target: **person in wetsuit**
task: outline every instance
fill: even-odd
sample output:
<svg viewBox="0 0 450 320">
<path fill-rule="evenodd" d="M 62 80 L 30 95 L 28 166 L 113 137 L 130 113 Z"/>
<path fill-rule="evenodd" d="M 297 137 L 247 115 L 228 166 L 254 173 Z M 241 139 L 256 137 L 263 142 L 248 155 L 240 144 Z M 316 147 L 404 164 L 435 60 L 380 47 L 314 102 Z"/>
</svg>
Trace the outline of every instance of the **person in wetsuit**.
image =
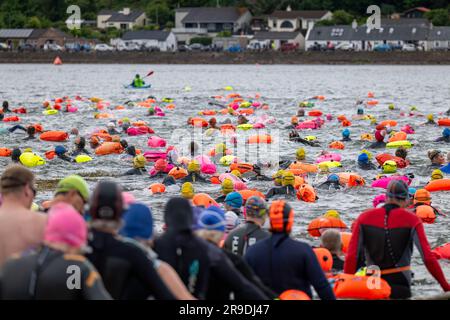
<svg viewBox="0 0 450 320">
<path fill-rule="evenodd" d="M 106 287 L 113 298 L 124 300 L 144 300 L 150 297 L 160 300 L 174 300 L 174 296 L 161 279 L 155 269 L 155 261 L 134 244 L 123 240 L 117 234 L 121 226 L 123 207 L 122 191 L 116 183 L 108 181 L 102 181 L 97 184 L 90 201 L 91 230 L 89 238 L 89 246 L 93 251 L 86 256 L 94 265 L 102 277 Z"/>
<path fill-rule="evenodd" d="M 185 182 L 193 182 L 191 183 L 200 182 L 207 182 L 207 179 L 200 174 L 200 164 L 195 160 L 188 162 L 188 166 L 187 168 L 188 174 L 187 176 L 183 178 L 178 180 L 178 182 L 184 183 Z"/>
<path fill-rule="evenodd" d="M 67 155 L 67 149 L 63 146 L 56 146 L 55 149 L 55 153 L 58 158 L 68 162 L 74 162 L 76 161 L 68 156 Z"/>
<path fill-rule="evenodd" d="M 138 155 L 133 158 L 133 169 L 131 169 L 125 172 L 123 175 L 142 175 L 146 173 L 145 166 L 146 162 L 146 158 L 142 155 Z"/>
<path fill-rule="evenodd" d="M 272 197 L 280 195 L 283 195 L 288 198 L 292 198 L 296 196 L 296 191 L 294 187 L 295 179 L 295 175 L 291 172 L 284 172 L 282 176 L 281 181 L 282 186 L 280 187 L 274 187 L 269 190 L 266 194 L 266 199 L 272 198 Z"/>
<path fill-rule="evenodd" d="M 343 186 L 341 186 L 339 176 L 335 174 L 330 174 L 327 178 L 327 180 L 316 187 L 318 189 L 330 190 L 331 189 L 339 190 L 343 189 Z"/>
<path fill-rule="evenodd" d="M 359 168 L 363 170 L 374 170 L 378 169 L 377 166 L 370 161 L 368 156 L 367 153 L 361 153 L 358 157 L 357 161 L 358 165 Z"/>
<path fill-rule="evenodd" d="M 196 234 L 201 238 L 205 240 L 214 246 L 219 247 L 221 240 L 223 239 L 226 227 L 226 220 L 224 216 L 224 212 L 221 209 L 217 208 L 219 210 L 213 210 L 207 209 L 200 214 L 197 224 Z M 259 296 L 266 295 L 272 299 L 276 298 L 278 296 L 264 285 L 261 280 L 257 277 L 242 257 L 232 253 L 227 250 L 222 250 L 226 256 L 232 263 L 235 269 L 249 282 L 254 286 L 253 290 L 260 290 Z M 233 291 L 229 284 L 223 278 L 212 275 L 209 280 L 207 300 L 217 300 L 221 301 L 234 299 L 235 300 L 241 300 L 241 297 Z"/>
<path fill-rule="evenodd" d="M 392 290 L 390 298 L 395 299 L 405 299 L 411 297 L 411 282 L 412 278 L 411 263 L 411 258 L 413 251 L 413 243 L 417 247 L 428 270 L 439 283 L 444 291 L 450 291 L 450 287 L 435 256 L 432 252 L 424 230 L 423 224 L 419 218 L 404 208 L 407 204 L 409 195 L 407 184 L 401 180 L 394 180 L 389 183 L 386 192 L 386 202 L 383 207 L 364 211 L 353 224 L 352 233 L 344 268 L 345 273 L 354 274 L 360 267 L 377 265 L 381 270 L 381 277 L 388 282 Z"/>
<path fill-rule="evenodd" d="M 245 224 L 229 233 L 225 241 L 224 246 L 225 249 L 237 255 L 244 256 L 248 248 L 261 240 L 268 238 L 270 234 L 262 228 L 266 220 L 267 212 L 267 206 L 265 200 L 257 196 L 253 196 L 247 199 L 245 206 L 246 212 Z"/>
<path fill-rule="evenodd" d="M 76 138 L 74 142 L 75 147 L 76 148 L 72 151 L 71 156 L 75 157 L 81 154 L 85 154 L 89 155 L 90 153 L 90 152 L 86 150 L 86 139 L 83 137 L 80 136 L 76 137 Z"/>
<path fill-rule="evenodd" d="M 24 141 L 33 140 L 37 138 L 35 136 L 36 132 L 36 128 L 33 126 L 28 126 L 26 129 L 26 131 L 28 135 L 27 137 L 23 139 Z"/>
<path fill-rule="evenodd" d="M 294 289 L 304 291 L 308 296 L 312 297 L 311 284 L 322 300 L 334 300 L 335 297 L 331 288 L 311 247 L 306 243 L 292 239 L 290 235 L 292 229 L 294 218 L 294 212 L 288 203 L 282 200 L 278 200 L 272 202 L 269 212 L 270 224 L 272 233 L 270 237 L 259 241 L 250 247 L 244 257 L 246 261 L 261 280 L 278 295 L 287 290 Z"/>
<path fill-rule="evenodd" d="M 384 137 L 386 133 L 384 130 L 376 130 L 375 132 L 375 136 L 376 142 L 374 142 L 367 147 L 368 148 L 376 149 L 379 148 L 385 148 L 386 144 L 384 141 Z"/>
<path fill-rule="evenodd" d="M 335 229 L 326 229 L 321 235 L 320 242 L 321 240 L 321 247 L 325 248 L 330 251 L 333 259 L 333 263 L 331 272 L 334 274 L 342 272 L 344 267 L 344 260 L 340 257 L 342 257 L 342 249 L 341 236 L 339 231 Z"/>
<path fill-rule="evenodd" d="M 442 136 L 436 139 L 435 142 L 445 142 L 449 143 L 450 141 L 450 130 L 449 128 L 445 128 L 442 133 Z"/>
<path fill-rule="evenodd" d="M 427 153 L 429 160 L 430 158 L 431 164 L 427 167 L 430 169 L 432 169 L 439 168 L 445 164 L 445 156 L 443 152 L 439 150 L 433 149 L 434 150 L 429 150 Z"/>
<path fill-rule="evenodd" d="M 350 130 L 347 128 L 345 128 L 342 132 L 342 137 L 341 141 L 345 141 L 344 142 L 348 141 L 352 141 L 352 139 L 350 137 Z"/>
<path fill-rule="evenodd" d="M 303 144 L 315 147 L 320 146 L 320 144 L 314 141 L 309 141 L 300 137 L 300 136 L 296 130 L 291 130 L 289 133 L 289 141 L 295 142 L 299 142 Z"/>
<path fill-rule="evenodd" d="M 134 79 L 133 80 L 131 84 L 132 87 L 137 88 L 143 88 L 141 87 L 145 86 L 145 81 L 141 78 L 139 74 L 136 74 Z"/>
<path fill-rule="evenodd" d="M 45 230 L 43 247 L 36 253 L 19 257 L 13 258 L 6 262 L 0 273 L 0 299 L 5 300 L 108 300 L 112 298 L 104 287 L 102 280 L 95 268 L 84 256 L 80 255 L 81 249 L 87 243 L 87 226 L 81 215 L 71 205 L 60 203 L 51 208 Z M 74 275 L 77 270 L 80 277 L 77 288 L 77 281 L 69 278 Z M 73 289 L 69 285 L 74 285 Z"/>
</svg>

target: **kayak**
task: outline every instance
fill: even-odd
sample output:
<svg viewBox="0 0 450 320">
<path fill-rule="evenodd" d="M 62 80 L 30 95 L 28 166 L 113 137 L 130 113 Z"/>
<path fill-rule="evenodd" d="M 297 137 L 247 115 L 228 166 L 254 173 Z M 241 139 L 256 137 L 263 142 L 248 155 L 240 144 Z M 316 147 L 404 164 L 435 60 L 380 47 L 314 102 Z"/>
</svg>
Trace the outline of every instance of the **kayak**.
<svg viewBox="0 0 450 320">
<path fill-rule="evenodd" d="M 149 85 L 145 85 L 141 87 L 135 87 L 131 85 L 124 85 L 124 88 L 127 89 L 147 89 L 151 88 L 151 87 L 150 83 Z"/>
</svg>

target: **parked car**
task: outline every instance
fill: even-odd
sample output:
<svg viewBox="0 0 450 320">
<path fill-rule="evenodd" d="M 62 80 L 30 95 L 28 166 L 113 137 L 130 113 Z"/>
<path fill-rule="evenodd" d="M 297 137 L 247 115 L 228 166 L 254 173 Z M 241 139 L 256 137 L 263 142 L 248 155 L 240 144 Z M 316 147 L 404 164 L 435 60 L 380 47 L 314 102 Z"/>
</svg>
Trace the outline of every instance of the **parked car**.
<svg viewBox="0 0 450 320">
<path fill-rule="evenodd" d="M 18 46 L 18 51 L 22 52 L 25 51 L 36 51 L 36 47 L 35 45 L 24 43 L 26 44 L 22 44 Z"/>
<path fill-rule="evenodd" d="M 417 51 L 417 49 L 415 45 L 413 44 L 404 44 L 402 47 L 402 51 Z"/>
<path fill-rule="evenodd" d="M 95 51 L 104 52 L 109 52 L 114 51 L 114 48 L 106 44 L 98 44 L 96 45 L 95 45 L 94 49 Z"/>
<path fill-rule="evenodd" d="M 159 52 L 161 51 L 160 47 L 156 46 L 145 46 L 145 50 L 149 52 Z"/>
<path fill-rule="evenodd" d="M 388 44 L 380 44 L 376 46 L 373 49 L 373 51 L 380 52 L 388 52 L 392 51 L 392 47 Z"/>
<path fill-rule="evenodd" d="M 129 43 L 126 47 L 126 51 L 141 51 L 141 46 L 136 43 Z"/>
<path fill-rule="evenodd" d="M 77 43 L 68 43 L 64 45 L 66 46 L 65 47 L 66 51 L 71 52 L 77 52 L 81 51 L 81 45 Z"/>
<path fill-rule="evenodd" d="M 240 45 L 238 44 L 231 46 L 228 48 L 228 52 L 242 52 L 242 49 Z"/>
<path fill-rule="evenodd" d="M 286 52 L 295 51 L 298 49 L 299 45 L 295 43 L 285 43 L 283 44 L 282 44 L 280 49 L 282 52 Z"/>
<path fill-rule="evenodd" d="M 342 51 L 354 51 L 354 49 L 353 45 L 348 43 L 343 42 L 341 43 L 337 45 L 336 44 L 335 50 Z"/>
<path fill-rule="evenodd" d="M 308 51 L 323 51 L 325 50 L 325 46 L 320 44 L 316 42 L 312 45 L 313 46 L 308 47 Z"/>
<path fill-rule="evenodd" d="M 187 45 L 179 45 L 178 47 L 178 51 L 181 52 L 191 51 L 191 48 Z"/>
<path fill-rule="evenodd" d="M 263 47 L 261 43 L 259 42 L 250 42 L 247 46 L 246 50 L 254 50 L 252 51 L 262 50 Z"/>
<path fill-rule="evenodd" d="M 44 50 L 47 51 L 63 51 L 63 49 L 60 45 L 53 43 L 49 43 L 44 45 Z"/>
<path fill-rule="evenodd" d="M 204 50 L 204 46 L 202 44 L 198 43 L 193 43 L 195 44 L 192 44 L 188 47 L 190 47 L 191 51 L 202 51 Z"/>
<path fill-rule="evenodd" d="M 7 44 L 5 43 L 0 43 L 0 51 L 5 51 L 9 50 L 9 48 Z"/>
</svg>

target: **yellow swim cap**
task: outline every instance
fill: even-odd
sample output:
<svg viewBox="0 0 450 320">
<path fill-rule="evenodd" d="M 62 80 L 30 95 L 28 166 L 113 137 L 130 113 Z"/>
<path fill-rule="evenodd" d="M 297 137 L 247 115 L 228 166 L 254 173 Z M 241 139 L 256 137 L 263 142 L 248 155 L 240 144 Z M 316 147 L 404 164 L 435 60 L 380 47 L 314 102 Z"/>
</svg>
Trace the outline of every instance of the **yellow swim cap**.
<svg viewBox="0 0 450 320">
<path fill-rule="evenodd" d="M 306 155 L 304 148 L 300 148 L 296 150 L 296 159 L 299 160 L 304 160 Z"/>
<path fill-rule="evenodd" d="M 395 161 L 389 160 L 387 161 L 385 161 L 382 166 L 383 173 L 395 173 L 397 170 L 397 165 Z"/>
<path fill-rule="evenodd" d="M 125 123 L 130 123 L 130 119 L 127 117 L 126 117 L 122 119 L 122 122 Z"/>
<path fill-rule="evenodd" d="M 431 176 L 431 180 L 436 180 L 443 179 L 443 172 L 439 169 L 437 169 L 433 171 Z"/>
<path fill-rule="evenodd" d="M 137 155 L 133 160 L 133 164 L 135 168 L 144 168 L 146 163 L 146 158 L 142 155 Z"/>
<path fill-rule="evenodd" d="M 25 147 L 24 152 L 32 152 L 32 149 L 30 148 L 26 148 Z"/>
<path fill-rule="evenodd" d="M 433 121 L 434 119 L 434 118 L 433 114 L 428 114 L 427 117 L 428 122 L 429 121 Z"/>
<path fill-rule="evenodd" d="M 369 151 L 365 149 L 364 149 L 360 152 L 367 154 L 367 155 L 370 161 L 372 158 L 372 153 Z"/>
<path fill-rule="evenodd" d="M 291 172 L 284 172 L 284 174 L 282 176 L 282 186 L 289 186 L 289 185 L 293 186 L 295 182 L 295 177 L 293 173 Z"/>
<path fill-rule="evenodd" d="M 411 106 L 410 109 L 410 111 L 417 111 L 417 107 L 415 106 Z"/>
<path fill-rule="evenodd" d="M 314 136 L 308 135 L 310 136 L 306 136 L 305 139 L 305 140 L 310 141 L 314 141 L 318 139 L 316 138 L 318 137 Z"/>
<path fill-rule="evenodd" d="M 224 180 L 221 185 L 223 194 L 225 194 L 225 195 L 234 191 L 234 187 L 233 183 L 231 179 L 224 179 Z"/>
<path fill-rule="evenodd" d="M 389 104 L 388 108 L 390 109 L 388 110 L 394 110 L 395 108 L 394 104 Z"/>
<path fill-rule="evenodd" d="M 193 160 L 189 162 L 187 168 L 188 172 L 199 172 L 200 170 L 200 165 L 197 160 Z"/>
<path fill-rule="evenodd" d="M 328 210 L 324 215 L 324 217 L 330 217 L 340 219 L 340 215 L 338 211 L 334 210 Z"/>
<path fill-rule="evenodd" d="M 184 182 L 181 188 L 181 194 L 183 198 L 188 199 L 192 199 L 194 196 L 194 189 L 193 184 L 189 182 Z"/>
<path fill-rule="evenodd" d="M 319 163 L 318 167 L 321 172 L 321 173 L 325 173 L 330 172 L 328 165 L 325 163 Z"/>
<path fill-rule="evenodd" d="M 272 178 L 274 178 L 275 184 L 280 185 L 282 184 L 282 180 L 284 172 L 284 170 L 278 170 L 273 176 Z"/>
<path fill-rule="evenodd" d="M 216 145 L 215 150 L 216 155 L 225 155 L 226 149 L 226 145 L 224 143 L 220 143 Z"/>
<path fill-rule="evenodd" d="M 237 177 L 240 178 L 242 177 L 242 175 L 239 170 L 232 170 L 231 173 L 232 174 Z"/>
</svg>

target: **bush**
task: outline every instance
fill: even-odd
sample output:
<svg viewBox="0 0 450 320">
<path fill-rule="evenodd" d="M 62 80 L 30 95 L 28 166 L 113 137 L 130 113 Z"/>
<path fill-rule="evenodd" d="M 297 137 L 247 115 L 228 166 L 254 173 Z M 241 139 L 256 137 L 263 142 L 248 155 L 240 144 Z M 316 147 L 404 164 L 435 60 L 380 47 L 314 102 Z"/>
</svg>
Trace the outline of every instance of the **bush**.
<svg viewBox="0 0 450 320">
<path fill-rule="evenodd" d="M 208 37 L 195 37 L 191 39 L 190 44 L 199 43 L 205 46 L 213 44 L 212 43 L 212 38 Z"/>
<path fill-rule="evenodd" d="M 229 31 L 222 31 L 218 33 L 217 36 L 218 37 L 231 37 L 232 35 L 233 34 Z"/>
</svg>

